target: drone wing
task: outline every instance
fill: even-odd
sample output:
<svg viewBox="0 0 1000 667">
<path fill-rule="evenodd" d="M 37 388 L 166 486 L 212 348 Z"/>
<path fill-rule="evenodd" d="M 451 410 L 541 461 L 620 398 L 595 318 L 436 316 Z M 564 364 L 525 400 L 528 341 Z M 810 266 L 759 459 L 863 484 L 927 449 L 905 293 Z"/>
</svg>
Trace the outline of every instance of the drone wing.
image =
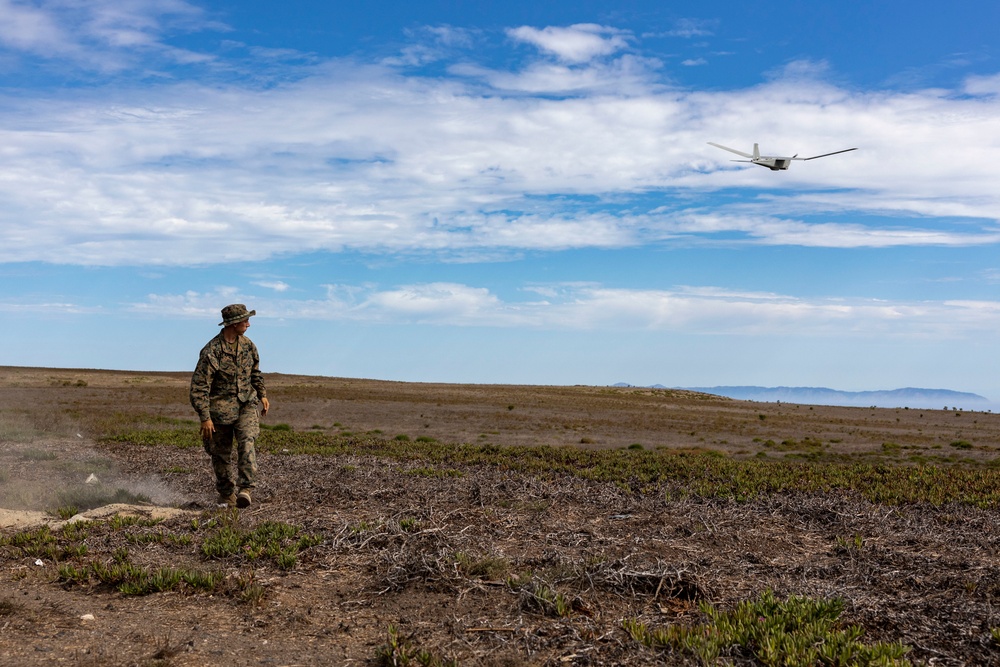
<svg viewBox="0 0 1000 667">
<path fill-rule="evenodd" d="M 791 159 L 800 160 L 810 160 L 828 156 L 853 151 L 858 149 L 856 148 L 851 148 L 824 154 L 805 158 L 792 157 Z"/>
<path fill-rule="evenodd" d="M 741 156 L 747 158 L 753 158 L 755 155 L 750 154 L 734 149 L 715 143 L 711 142 L 707 142 L 708 144 Z"/>
</svg>

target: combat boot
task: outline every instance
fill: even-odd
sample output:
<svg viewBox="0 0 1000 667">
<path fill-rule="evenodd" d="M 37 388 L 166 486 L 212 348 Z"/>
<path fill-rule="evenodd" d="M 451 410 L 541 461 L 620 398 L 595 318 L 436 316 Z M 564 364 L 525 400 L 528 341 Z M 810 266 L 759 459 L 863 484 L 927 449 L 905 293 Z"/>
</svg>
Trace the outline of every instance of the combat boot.
<svg viewBox="0 0 1000 667">
<path fill-rule="evenodd" d="M 217 506 L 223 506 L 223 505 L 232 507 L 237 505 L 238 499 L 235 493 L 231 492 L 228 494 L 219 494 L 217 501 Z"/>
<path fill-rule="evenodd" d="M 251 505 L 251 497 L 248 489 L 241 489 L 236 497 L 236 506 L 240 508 L 245 508 Z"/>
</svg>

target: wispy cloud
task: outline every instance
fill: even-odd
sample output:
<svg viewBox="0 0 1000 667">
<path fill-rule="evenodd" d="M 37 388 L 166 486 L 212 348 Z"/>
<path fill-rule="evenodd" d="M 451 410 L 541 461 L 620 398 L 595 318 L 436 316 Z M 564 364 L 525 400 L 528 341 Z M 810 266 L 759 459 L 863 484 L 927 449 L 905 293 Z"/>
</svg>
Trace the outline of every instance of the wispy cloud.
<svg viewBox="0 0 1000 667">
<path fill-rule="evenodd" d="M 186 64 L 211 60 L 210 56 L 171 46 L 164 37 L 170 29 L 178 28 L 187 31 L 207 29 L 226 30 L 224 25 L 208 18 L 204 10 L 183 0 L 0 0 L 0 50 L 87 70 L 114 72 L 138 65 L 144 56 L 162 57 L 175 63 Z"/>
<path fill-rule="evenodd" d="M 713 34 L 719 21 L 690 18 L 682 18 L 675 21 L 674 27 L 665 34 L 670 36 L 686 38 L 709 36 Z"/>
<path fill-rule="evenodd" d="M 754 217 L 735 215 L 695 215 L 683 216 L 670 226 L 675 234 L 688 233 L 698 235 L 710 235 L 740 233 L 747 239 L 767 245 L 837 248 L 879 248 L 905 246 L 932 246 L 953 247 L 1000 244 L 1000 227 L 979 232 L 969 232 L 911 227 L 868 227 L 859 224 L 826 222 L 813 223 L 767 216 Z"/>
<path fill-rule="evenodd" d="M 955 300 L 910 302 L 869 299 L 809 299 L 780 294 L 742 291 L 706 286 L 679 286 L 668 290 L 616 288 L 593 284 L 560 284 L 527 286 L 523 293 L 530 298 L 518 301 L 504 300 L 486 288 L 454 283 L 426 283 L 384 288 L 372 285 L 328 285 L 325 299 L 300 300 L 234 293 L 151 295 L 147 302 L 133 305 L 132 310 L 155 312 L 162 316 L 214 317 L 219 302 L 238 299 L 253 304 L 264 318 L 336 320 L 390 324 L 416 323 L 446 326 L 477 326 L 581 330 L 642 330 L 711 335 L 762 335 L 779 332 L 783 335 L 879 335 L 944 339 L 979 336 L 1000 326 L 1000 302 Z"/>
<path fill-rule="evenodd" d="M 181 294 L 149 294 L 145 301 L 128 305 L 127 310 L 136 313 L 159 317 L 177 317 L 212 318 L 220 314 L 220 304 L 224 304 L 250 301 L 252 304 L 255 300 L 240 292 L 237 288 L 229 286 L 219 286 L 207 292 L 188 291 Z M 255 305 L 250 308 L 256 309 Z"/>
<path fill-rule="evenodd" d="M 519 70 L 498 70 L 467 63 L 454 66 L 449 70 L 454 74 L 481 80 L 489 86 L 495 93 L 506 94 L 552 95 L 582 97 L 597 95 L 609 95 L 630 97 L 647 93 L 654 87 L 651 74 L 662 66 L 658 60 L 638 57 L 628 54 L 610 60 L 588 63 L 584 66 L 570 66 L 564 63 L 534 62 Z"/>
<path fill-rule="evenodd" d="M 296 76 L 276 85 L 175 83 L 99 90 L 67 89 L 42 95 L 0 94 L 0 134 L 5 167 L 0 179 L 0 262 L 41 261 L 87 265 L 179 265 L 262 259 L 280 254 L 353 248 L 374 252 L 437 252 L 444 256 L 493 251 L 623 247 L 690 240 L 829 247 L 950 246 L 998 244 L 1000 104 L 992 78 L 971 79 L 961 91 L 871 92 L 844 89 L 822 80 L 826 64 L 799 60 L 762 85 L 735 90 L 689 91 L 669 87 L 660 63 L 633 53 L 629 34 L 604 26 L 584 24 L 558 28 L 517 28 L 509 35 L 543 53 L 506 71 L 476 63 L 473 51 L 463 52 L 446 75 L 411 74 L 396 65 L 337 60 L 295 65 Z M 159 42 L 165 14 L 201 27 L 208 20 L 190 5 L 177 2 L 73 5 L 93 39 L 134 54 Z M 804 163 L 778 173 L 732 162 L 705 142 L 808 155 L 859 145 L 858 152 Z M 5 1 L 0 9 L 26 25 L 21 47 L 7 36 L 7 48 L 29 49 L 54 40 L 65 29 L 50 4 Z M 441 27 L 431 35 L 452 50 L 472 43 L 463 32 Z M 731 199 L 733 191 L 759 195 Z"/>
<path fill-rule="evenodd" d="M 476 31 L 447 25 L 440 26 L 426 26 L 419 29 L 412 29 L 407 32 L 412 42 L 401 49 L 399 54 L 382 59 L 381 64 L 393 66 L 416 67 L 443 60 L 462 50 L 474 48 Z"/>
<path fill-rule="evenodd" d="M 287 292 L 291 286 L 283 281 L 255 281 L 251 284 L 254 284 L 276 292 Z"/>
<path fill-rule="evenodd" d="M 107 309 L 97 306 L 91 306 L 70 302 L 58 302 L 46 301 L 26 303 L 22 302 L 0 301 L 0 312 L 15 315 L 23 315 L 27 314 L 40 315 L 65 314 L 98 314 L 105 313 Z"/>
</svg>

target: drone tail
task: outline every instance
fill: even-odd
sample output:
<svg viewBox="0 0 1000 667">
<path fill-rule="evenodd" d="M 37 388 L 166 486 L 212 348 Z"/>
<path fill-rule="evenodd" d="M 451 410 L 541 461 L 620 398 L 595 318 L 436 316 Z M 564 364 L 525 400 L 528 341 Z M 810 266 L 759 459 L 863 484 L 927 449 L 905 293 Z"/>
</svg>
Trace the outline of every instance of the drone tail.
<svg viewBox="0 0 1000 667">
<path fill-rule="evenodd" d="M 757 161 L 760 157 L 759 147 L 758 143 L 754 143 L 753 150 L 752 159 Z"/>
</svg>

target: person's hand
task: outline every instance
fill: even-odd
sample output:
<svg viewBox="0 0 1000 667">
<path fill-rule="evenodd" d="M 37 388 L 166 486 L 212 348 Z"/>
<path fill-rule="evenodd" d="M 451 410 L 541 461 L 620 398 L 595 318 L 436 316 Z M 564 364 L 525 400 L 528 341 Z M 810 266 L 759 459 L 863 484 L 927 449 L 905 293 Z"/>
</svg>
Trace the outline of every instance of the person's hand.
<svg viewBox="0 0 1000 667">
<path fill-rule="evenodd" d="M 261 414 L 262 416 L 266 415 L 269 409 L 269 399 L 265 397 L 261 399 L 261 407 L 262 405 Z"/>
<path fill-rule="evenodd" d="M 211 419 L 201 422 L 200 433 L 202 439 L 205 444 L 210 442 L 215 431 L 213 421 Z"/>
</svg>

